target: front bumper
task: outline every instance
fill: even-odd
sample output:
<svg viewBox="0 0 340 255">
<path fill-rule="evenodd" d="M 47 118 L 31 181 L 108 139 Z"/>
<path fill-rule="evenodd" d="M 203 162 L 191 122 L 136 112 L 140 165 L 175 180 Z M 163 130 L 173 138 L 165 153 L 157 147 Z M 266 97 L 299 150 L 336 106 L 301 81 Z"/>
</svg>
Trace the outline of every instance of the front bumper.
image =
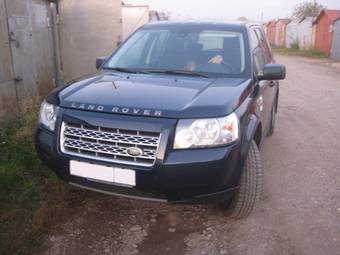
<svg viewBox="0 0 340 255">
<path fill-rule="evenodd" d="M 183 203 L 213 201 L 230 198 L 237 189 L 244 160 L 240 156 L 240 143 L 217 148 L 182 150 L 172 150 L 172 144 L 176 121 L 172 119 L 163 119 L 115 115 L 114 120 L 110 114 L 95 113 L 63 109 L 59 113 L 55 134 L 40 126 L 36 130 L 36 147 L 40 157 L 61 179 L 75 186 L 104 193 L 151 200 L 178 203 Z M 81 158 L 64 154 L 60 151 L 59 134 L 61 123 L 65 118 L 85 122 L 91 125 L 102 125 L 108 127 L 113 127 L 118 124 L 127 128 L 140 128 L 146 131 L 157 131 L 162 133 L 162 137 L 157 154 L 156 161 L 152 167 L 134 166 L 115 163 L 104 163 L 98 160 Z M 136 170 L 136 186 L 132 188 L 98 182 L 75 176 L 70 175 L 69 166 L 70 160 L 77 160 L 90 163 L 108 165 Z"/>
</svg>

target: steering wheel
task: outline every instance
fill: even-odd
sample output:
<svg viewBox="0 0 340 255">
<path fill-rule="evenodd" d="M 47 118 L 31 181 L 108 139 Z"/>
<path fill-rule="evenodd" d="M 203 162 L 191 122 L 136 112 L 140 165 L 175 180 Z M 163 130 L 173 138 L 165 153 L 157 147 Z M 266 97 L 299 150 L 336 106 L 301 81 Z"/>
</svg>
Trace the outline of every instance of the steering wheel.
<svg viewBox="0 0 340 255">
<path fill-rule="evenodd" d="M 231 73 L 235 72 L 234 71 L 234 69 L 232 65 L 223 61 L 222 60 L 221 65 L 222 65 L 227 68 L 230 72 Z"/>
<path fill-rule="evenodd" d="M 225 71 L 226 68 L 229 73 L 233 73 L 234 69 L 231 65 L 223 61 L 219 64 L 210 63 L 206 63 L 202 65 L 198 68 L 200 72 L 201 71 L 211 71 L 213 72 L 217 68 L 221 68 L 225 69 L 220 71 Z"/>
</svg>

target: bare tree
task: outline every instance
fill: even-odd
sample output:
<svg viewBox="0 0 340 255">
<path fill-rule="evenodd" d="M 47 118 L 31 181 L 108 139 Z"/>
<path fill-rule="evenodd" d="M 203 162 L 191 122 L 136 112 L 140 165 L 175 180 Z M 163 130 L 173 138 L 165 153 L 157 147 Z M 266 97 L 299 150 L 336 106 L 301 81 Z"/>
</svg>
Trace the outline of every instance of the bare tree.
<svg viewBox="0 0 340 255">
<path fill-rule="evenodd" d="M 299 4 L 295 6 L 293 13 L 293 16 L 296 18 L 304 18 L 302 17 L 308 16 L 317 17 L 319 14 L 325 7 L 317 2 L 318 1 L 310 1 L 308 2 L 304 2 Z"/>
</svg>

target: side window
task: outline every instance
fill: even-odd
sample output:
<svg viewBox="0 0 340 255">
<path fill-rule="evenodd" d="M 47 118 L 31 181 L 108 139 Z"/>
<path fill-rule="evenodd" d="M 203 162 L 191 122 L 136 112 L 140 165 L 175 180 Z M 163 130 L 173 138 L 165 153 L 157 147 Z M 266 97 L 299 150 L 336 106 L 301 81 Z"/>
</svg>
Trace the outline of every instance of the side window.
<svg viewBox="0 0 340 255">
<path fill-rule="evenodd" d="M 252 51 L 254 51 L 259 45 L 259 40 L 255 32 L 256 31 L 252 29 L 250 32 L 250 36 Z"/>
<path fill-rule="evenodd" d="M 256 33 L 254 29 L 251 29 L 250 34 L 252 48 L 252 52 L 254 57 L 254 67 L 256 74 L 262 74 L 264 66 L 266 63 L 263 51 L 263 49 L 261 46 L 261 42 Z"/>
<path fill-rule="evenodd" d="M 264 33 L 260 28 L 256 28 L 255 31 L 259 39 L 260 43 L 260 47 L 262 48 L 264 57 L 265 58 L 265 62 L 266 64 L 271 62 L 272 60 L 272 54 L 267 40 Z"/>
</svg>

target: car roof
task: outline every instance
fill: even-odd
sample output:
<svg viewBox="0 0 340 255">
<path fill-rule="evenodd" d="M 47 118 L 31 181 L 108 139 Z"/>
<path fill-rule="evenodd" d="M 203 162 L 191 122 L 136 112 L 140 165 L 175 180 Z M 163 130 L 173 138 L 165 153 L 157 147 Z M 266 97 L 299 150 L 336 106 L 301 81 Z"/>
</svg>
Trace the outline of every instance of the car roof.
<svg viewBox="0 0 340 255">
<path fill-rule="evenodd" d="M 168 28 L 189 27 L 202 27 L 216 29 L 229 29 L 236 30 L 238 29 L 243 30 L 248 27 L 255 26 L 253 25 L 260 26 L 260 24 L 252 22 L 246 21 L 209 21 L 203 20 L 205 21 L 196 20 L 198 21 L 158 21 L 149 23 L 143 26 L 143 28 Z"/>
</svg>

